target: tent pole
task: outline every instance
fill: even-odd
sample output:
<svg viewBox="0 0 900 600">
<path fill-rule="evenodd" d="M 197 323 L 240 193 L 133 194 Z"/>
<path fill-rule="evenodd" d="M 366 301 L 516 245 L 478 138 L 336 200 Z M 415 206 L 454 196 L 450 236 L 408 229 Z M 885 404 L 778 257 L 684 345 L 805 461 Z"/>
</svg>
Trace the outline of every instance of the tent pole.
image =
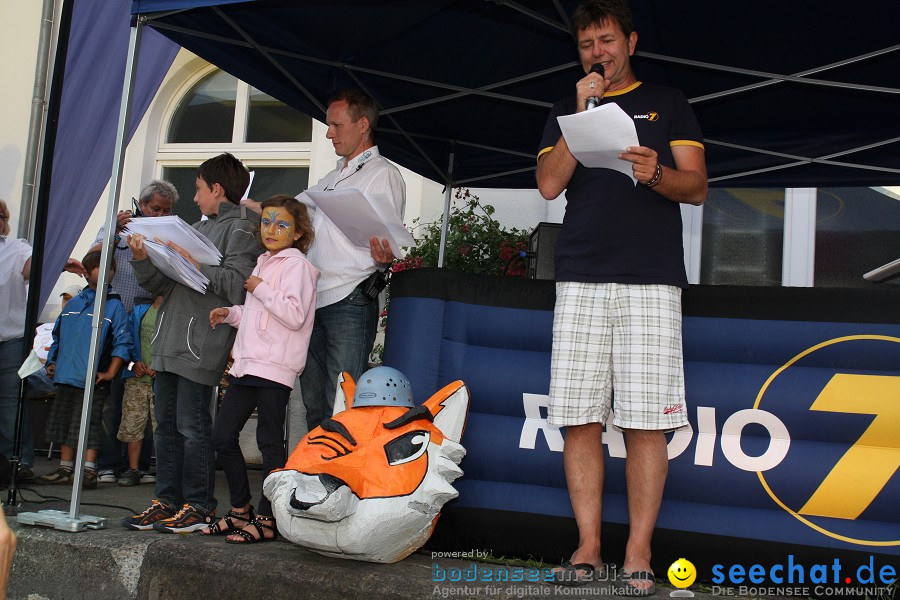
<svg viewBox="0 0 900 600">
<path fill-rule="evenodd" d="M 116 228 L 117 209 L 119 202 L 121 182 L 134 87 L 134 83 L 143 21 L 138 17 L 137 23 L 131 28 L 128 53 L 116 137 L 113 168 L 110 181 L 105 230 L 106 237 L 101 253 L 101 267 L 98 280 L 92 324 L 91 343 L 88 363 L 91 367 L 85 381 L 85 389 L 73 488 L 69 517 L 73 520 L 77 520 L 81 493 L 81 481 L 83 477 L 84 453 L 86 447 L 91 401 L 94 392 L 96 375 L 103 342 L 100 338 L 107 303 L 108 277 Z"/>
<path fill-rule="evenodd" d="M 449 215 L 453 185 L 453 176 L 455 152 L 452 149 L 449 154 L 448 177 L 445 187 L 444 207 L 438 260 L 437 267 L 443 267 L 444 262 L 449 222 Z"/>
<path fill-rule="evenodd" d="M 108 519 L 78 514 L 82 489 L 84 458 L 87 442 L 88 429 L 102 340 L 99 335 L 103 324 L 107 297 L 108 277 L 116 228 L 116 220 L 122 174 L 134 87 L 134 82 L 143 20 L 139 17 L 130 32 L 129 44 L 116 138 L 113 169 L 110 181 L 110 187 L 105 226 L 105 238 L 101 253 L 101 262 L 91 328 L 91 339 L 88 361 L 89 368 L 86 377 L 70 507 L 68 515 L 61 511 L 47 510 L 34 513 L 19 513 L 19 524 L 26 524 L 50 526 L 60 530 L 73 532 L 105 528 Z"/>
</svg>

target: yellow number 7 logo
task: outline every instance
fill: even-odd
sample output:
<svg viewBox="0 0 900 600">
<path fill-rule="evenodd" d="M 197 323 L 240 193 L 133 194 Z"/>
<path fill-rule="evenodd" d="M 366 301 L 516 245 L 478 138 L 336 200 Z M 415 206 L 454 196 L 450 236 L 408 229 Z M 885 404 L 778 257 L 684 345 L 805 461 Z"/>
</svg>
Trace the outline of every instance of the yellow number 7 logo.
<svg viewBox="0 0 900 600">
<path fill-rule="evenodd" d="M 811 410 L 876 415 L 869 427 L 837 463 L 799 512 L 801 514 L 848 519 L 856 519 L 871 503 L 892 477 L 900 464 L 900 377 L 865 375 L 835 374 L 811 406 Z"/>
</svg>

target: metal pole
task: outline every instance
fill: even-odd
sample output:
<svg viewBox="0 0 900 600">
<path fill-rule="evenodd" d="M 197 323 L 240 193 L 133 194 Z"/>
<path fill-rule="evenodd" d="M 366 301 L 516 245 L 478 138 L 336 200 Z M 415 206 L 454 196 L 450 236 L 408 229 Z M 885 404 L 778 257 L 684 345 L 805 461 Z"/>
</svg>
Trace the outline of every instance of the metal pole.
<svg viewBox="0 0 900 600">
<path fill-rule="evenodd" d="M 52 38 L 53 20 L 55 0 L 43 0 L 40 33 L 35 71 L 33 94 L 28 136 L 25 158 L 18 230 L 19 237 L 28 239 L 33 244 L 34 236 L 33 228 L 35 221 L 33 214 L 36 176 L 45 112 L 48 74 L 50 69 L 49 61 Z"/>
<path fill-rule="evenodd" d="M 449 216 L 453 184 L 453 176 L 455 152 L 452 149 L 449 155 L 448 178 L 445 187 L 444 210 L 442 220 L 442 224 L 439 253 L 438 262 L 437 267 L 443 267 L 449 223 Z"/>
<path fill-rule="evenodd" d="M 119 202 L 121 182 L 134 86 L 134 75 L 136 70 L 143 20 L 139 17 L 135 26 L 131 28 L 115 146 L 113 171 L 111 177 L 106 219 L 104 244 L 101 253 L 101 265 L 95 298 L 90 348 L 88 359 L 89 368 L 86 378 L 70 508 L 68 515 L 59 511 L 40 511 L 36 513 L 19 513 L 18 523 L 51 526 L 61 530 L 76 532 L 88 529 L 98 529 L 106 527 L 106 518 L 78 514 L 82 487 L 84 460 L 91 409 L 91 405 L 102 342 L 100 335 L 104 319 L 108 282 L 108 274 L 116 228 L 117 207 Z"/>
<path fill-rule="evenodd" d="M 104 341 L 100 335 L 103 329 L 108 287 L 108 277 L 116 228 L 117 208 L 119 204 L 121 182 L 134 87 L 134 74 L 136 69 L 142 26 L 139 19 L 137 23 L 130 31 L 129 48 L 116 137 L 113 169 L 110 182 L 105 231 L 106 238 L 101 251 L 101 266 L 97 286 L 92 323 L 91 343 L 88 362 L 91 367 L 86 376 L 85 389 L 73 488 L 70 510 L 70 518 L 75 519 L 78 513 L 81 491 L 81 481 L 83 477 L 84 453 L 86 446 L 91 403 L 94 391 L 99 359 Z"/>
</svg>

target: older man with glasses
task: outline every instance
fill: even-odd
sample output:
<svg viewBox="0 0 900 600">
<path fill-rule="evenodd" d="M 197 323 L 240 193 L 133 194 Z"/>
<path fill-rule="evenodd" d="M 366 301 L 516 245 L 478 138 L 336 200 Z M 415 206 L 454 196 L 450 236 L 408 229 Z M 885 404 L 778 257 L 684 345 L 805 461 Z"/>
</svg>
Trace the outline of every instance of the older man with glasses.
<svg viewBox="0 0 900 600">
<path fill-rule="evenodd" d="M 142 189 L 138 200 L 132 199 L 134 211 L 120 211 L 117 216 L 117 232 L 113 257 L 116 263 L 116 271 L 111 283 L 112 288 L 120 297 L 129 314 L 133 309 L 136 297 L 152 298 L 154 296 L 140 287 L 129 262 L 133 256 L 125 240 L 120 238 L 119 234 L 133 218 L 166 216 L 172 213 L 173 206 L 179 195 L 171 183 L 161 180 L 153 180 Z M 90 250 L 100 250 L 105 237 L 105 228 L 101 228 Z"/>
</svg>

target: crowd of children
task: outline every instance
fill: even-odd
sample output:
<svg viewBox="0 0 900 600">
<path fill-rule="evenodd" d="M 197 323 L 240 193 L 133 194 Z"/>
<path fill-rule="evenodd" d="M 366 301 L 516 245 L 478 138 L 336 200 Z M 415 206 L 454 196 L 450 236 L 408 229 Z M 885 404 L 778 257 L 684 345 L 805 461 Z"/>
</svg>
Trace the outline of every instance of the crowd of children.
<svg viewBox="0 0 900 600">
<path fill-rule="evenodd" d="M 139 458 L 148 420 L 153 425 L 156 459 L 155 497 L 145 511 L 121 521 L 126 529 L 186 533 L 200 530 L 207 535 L 224 535 L 230 543 L 253 543 L 278 537 L 269 501 L 260 493 L 255 511 L 238 435 L 255 409 L 258 415 L 257 440 L 266 473 L 285 464 L 284 423 L 291 388 L 305 365 L 315 308 L 317 272 L 305 255 L 315 238 L 307 208 L 292 196 L 278 195 L 263 203 L 261 216 L 239 204 L 249 182 L 249 172 L 238 159 L 226 153 L 205 161 L 197 170 L 195 202 L 206 218 L 192 226 L 213 243 L 223 256 L 218 265 L 199 264 L 185 249 L 169 244 L 210 280 L 204 294 L 166 276 L 149 259 L 142 235 L 128 236 L 133 270 L 141 287 L 155 296 L 137 302 L 129 315 L 115 293 L 109 293 L 101 333 L 101 353 L 91 406 L 82 483 L 85 488 L 97 487 L 97 452 L 100 447 L 102 406 L 113 378 L 123 377 L 125 386 L 118 440 L 127 444 L 128 468 L 118 479 L 119 485 L 135 485 L 141 482 Z M 68 302 L 53 327 L 47 370 L 57 387 L 46 430 L 47 440 L 61 446 L 60 468 L 38 480 L 49 485 L 73 483 L 95 297 L 100 265 L 100 251 L 94 250 L 84 257 L 88 286 Z M 214 488 L 216 455 L 226 476 L 232 507 L 223 518 L 216 520 Z M 229 384 L 213 428 L 210 402 L 230 354 L 234 358 Z"/>
</svg>

